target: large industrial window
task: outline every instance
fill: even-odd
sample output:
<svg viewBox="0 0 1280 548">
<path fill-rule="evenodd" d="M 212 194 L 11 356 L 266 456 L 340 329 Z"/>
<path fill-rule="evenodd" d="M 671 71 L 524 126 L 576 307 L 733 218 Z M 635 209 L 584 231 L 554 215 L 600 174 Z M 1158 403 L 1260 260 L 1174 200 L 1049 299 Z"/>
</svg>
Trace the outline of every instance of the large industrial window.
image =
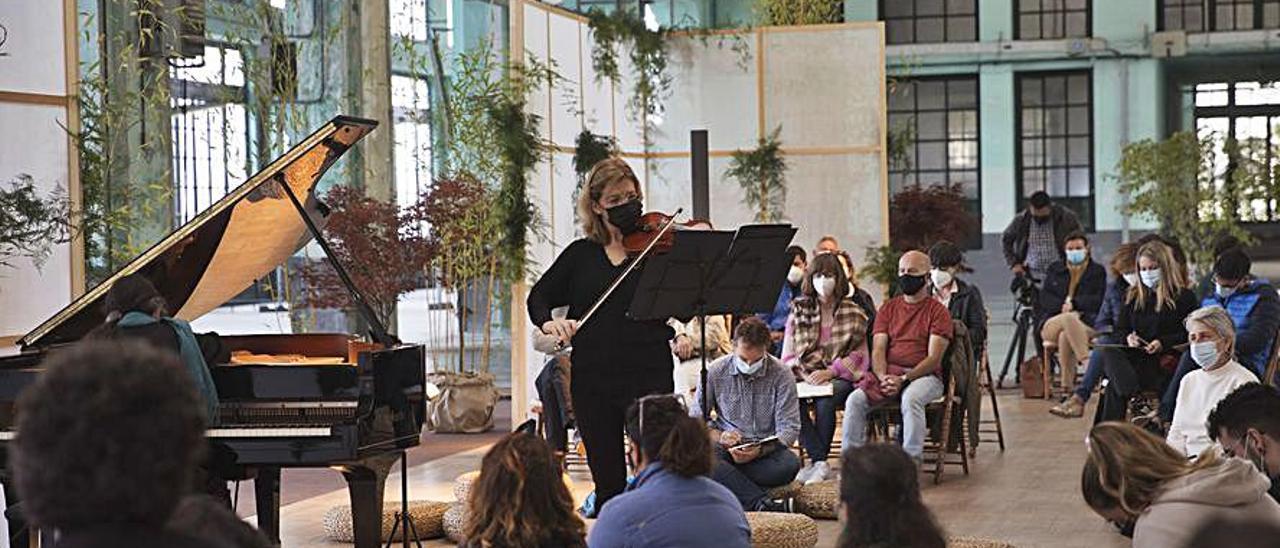
<svg viewBox="0 0 1280 548">
<path fill-rule="evenodd" d="M 1261 176 L 1252 182 L 1248 188 L 1242 188 L 1243 203 L 1233 204 L 1240 219 L 1247 222 L 1280 222 L 1280 206 L 1274 198 L 1280 183 L 1275 174 L 1280 171 L 1280 85 L 1273 82 L 1243 81 L 1199 83 L 1190 91 L 1194 96 L 1194 108 L 1196 128 L 1199 135 L 1215 141 L 1214 170 L 1219 186 L 1236 181 L 1232 173 L 1241 166 L 1242 158 L 1254 164 Z"/>
<path fill-rule="evenodd" d="M 1057 202 L 1072 208 L 1087 229 L 1092 229 L 1094 214 L 1092 149 L 1091 77 L 1088 71 L 1025 73 L 1018 75 L 1016 88 L 1018 109 L 1018 188 L 1019 204 L 1036 191 L 1045 190 Z"/>
<path fill-rule="evenodd" d="M 885 23 L 886 41 L 890 44 L 897 44 L 976 41 L 977 37 L 977 0 L 880 0 L 880 14 Z"/>
<path fill-rule="evenodd" d="M 1015 36 L 1021 40 L 1074 38 L 1087 37 L 1090 33 L 1090 0 L 1016 0 Z"/>
<path fill-rule="evenodd" d="M 1161 30 L 1182 30 L 1190 32 L 1266 29 L 1280 28 L 1280 0 L 1161 0 L 1159 4 L 1159 25 Z"/>
<path fill-rule="evenodd" d="M 889 97 L 888 121 L 893 140 L 898 142 L 889 169 L 891 193 L 897 193 L 907 186 L 918 183 L 922 185 L 960 184 L 974 214 L 981 218 L 978 81 L 976 76 L 959 76 L 914 79 L 898 83 Z"/>
</svg>

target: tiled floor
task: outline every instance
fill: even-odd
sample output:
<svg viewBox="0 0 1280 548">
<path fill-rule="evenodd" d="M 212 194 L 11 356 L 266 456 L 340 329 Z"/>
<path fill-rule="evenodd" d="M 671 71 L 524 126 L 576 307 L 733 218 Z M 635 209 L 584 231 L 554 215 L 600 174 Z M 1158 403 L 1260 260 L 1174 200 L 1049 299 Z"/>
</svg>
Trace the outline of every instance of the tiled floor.
<svg viewBox="0 0 1280 548">
<path fill-rule="evenodd" d="M 1102 548 L 1126 546 L 1126 542 L 1086 508 L 1079 496 L 1078 477 L 1086 453 L 1082 442 L 1088 425 L 1084 420 L 1063 420 L 1048 415 L 1049 401 L 1024 399 L 1010 390 L 999 397 L 1006 426 L 1007 451 L 1001 454 L 993 442 L 980 446 L 970 477 L 959 475 L 958 468 L 948 474 L 940 486 L 923 477 L 926 500 L 950 535 L 1001 538 L 1021 547 L 1061 547 Z M 334 491 L 289 504 L 282 509 L 283 545 L 290 547 L 335 547 L 344 545 L 324 541 L 322 519 L 327 508 L 347 503 L 345 491 Z M 485 447 L 479 447 L 410 467 L 410 498 L 414 499 L 451 500 L 452 478 L 477 468 Z M 833 546 L 839 534 L 839 524 L 832 521 L 819 522 L 821 537 L 819 546 Z M 579 472 L 574 478 L 574 491 L 579 501 L 590 489 L 589 477 Z M 387 481 L 389 486 L 399 485 L 398 474 Z M 427 546 L 447 546 L 446 542 L 432 541 Z M 398 497 L 398 492 L 388 489 L 388 499 Z"/>
</svg>

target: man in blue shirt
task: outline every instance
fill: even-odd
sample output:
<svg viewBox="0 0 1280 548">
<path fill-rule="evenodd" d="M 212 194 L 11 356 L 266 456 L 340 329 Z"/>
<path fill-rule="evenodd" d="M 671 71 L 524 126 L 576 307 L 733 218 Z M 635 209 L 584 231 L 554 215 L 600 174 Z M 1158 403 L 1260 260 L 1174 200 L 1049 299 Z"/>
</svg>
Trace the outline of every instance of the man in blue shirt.
<svg viewBox="0 0 1280 548">
<path fill-rule="evenodd" d="M 705 394 L 699 386 L 691 413 L 695 417 L 706 417 L 701 407 L 703 401 L 707 401 L 714 415 L 710 423 L 712 440 L 715 444 L 716 461 L 711 477 L 731 490 L 746 511 L 785 511 L 784 505 L 768 498 L 766 490 L 793 482 L 801 466 L 799 458 L 788 449 L 799 437 L 800 417 L 794 374 L 776 358 L 768 354 L 769 330 L 759 318 L 746 318 L 735 329 L 734 352 L 709 365 Z"/>
<path fill-rule="evenodd" d="M 771 343 L 769 350 L 772 355 L 780 357 L 786 324 L 790 311 L 791 300 L 800 293 L 800 289 L 807 263 L 807 257 L 803 248 L 793 245 L 788 248 L 786 253 L 792 264 L 772 312 L 758 315 L 767 325 L 770 333 Z"/>
</svg>

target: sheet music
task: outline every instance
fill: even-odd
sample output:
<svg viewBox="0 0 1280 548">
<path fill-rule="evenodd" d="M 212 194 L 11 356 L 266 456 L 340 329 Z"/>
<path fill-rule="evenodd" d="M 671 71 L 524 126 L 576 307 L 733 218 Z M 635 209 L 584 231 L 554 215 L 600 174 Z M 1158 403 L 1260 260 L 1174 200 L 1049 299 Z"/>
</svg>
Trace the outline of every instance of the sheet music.
<svg viewBox="0 0 1280 548">
<path fill-rule="evenodd" d="M 829 382 L 821 385 L 816 385 L 806 382 L 796 382 L 797 397 L 801 399 L 823 397 L 829 397 L 834 395 L 834 388 L 833 384 Z"/>
</svg>

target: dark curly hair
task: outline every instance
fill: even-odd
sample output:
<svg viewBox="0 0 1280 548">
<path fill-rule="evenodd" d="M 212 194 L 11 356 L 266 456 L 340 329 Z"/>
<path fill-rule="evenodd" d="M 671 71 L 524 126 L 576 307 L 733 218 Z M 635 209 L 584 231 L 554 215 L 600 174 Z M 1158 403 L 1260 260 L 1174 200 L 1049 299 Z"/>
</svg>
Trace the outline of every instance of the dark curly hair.
<svg viewBox="0 0 1280 548">
<path fill-rule="evenodd" d="M 537 546 L 585 547 L 585 524 L 574 511 L 572 496 L 562 478 L 561 467 L 551 448 L 544 440 L 525 432 L 514 432 L 499 440 L 483 457 L 481 471 L 472 488 L 467 502 L 471 519 L 464 525 L 468 546 L 504 547 Z"/>
<path fill-rule="evenodd" d="M 204 447 L 202 409 L 191 380 L 175 356 L 140 342 L 124 340 L 91 340 L 51 354 L 40 377 L 19 396 L 17 404 L 17 434 L 11 450 L 11 463 L 27 519 L 36 526 L 70 530 L 107 523 L 164 524 L 190 486 L 193 472 Z"/>
<path fill-rule="evenodd" d="M 840 491 L 840 497 L 849 514 L 838 544 L 842 548 L 856 548 L 878 546 L 896 546 L 918 548 L 945 548 L 946 542 L 942 531 L 928 508 L 923 504 L 918 483 L 918 472 L 915 464 L 901 448 L 892 444 L 872 444 L 850 449 L 843 455 Z"/>
<path fill-rule="evenodd" d="M 705 426 L 700 420 L 692 418 L 675 396 L 668 394 L 643 397 L 631 404 L 626 415 L 626 432 L 632 443 L 638 445 L 644 458 L 649 462 L 661 461 L 663 468 L 684 477 L 693 477 L 711 474 L 713 466 L 713 448 Z M 643 425 L 640 419 L 643 412 Z"/>
</svg>

